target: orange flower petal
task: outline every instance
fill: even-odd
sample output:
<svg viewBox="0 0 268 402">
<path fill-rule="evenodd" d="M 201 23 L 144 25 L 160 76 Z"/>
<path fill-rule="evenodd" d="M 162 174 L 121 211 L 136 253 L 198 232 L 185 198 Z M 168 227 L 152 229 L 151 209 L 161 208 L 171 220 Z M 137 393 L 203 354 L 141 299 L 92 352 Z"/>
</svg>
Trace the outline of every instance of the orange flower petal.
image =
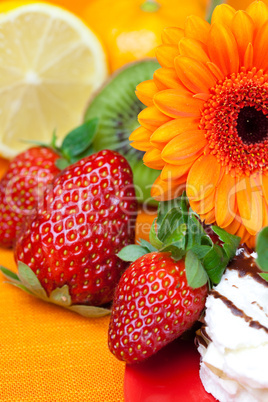
<svg viewBox="0 0 268 402">
<path fill-rule="evenodd" d="M 187 184 L 187 195 L 190 200 L 197 201 L 207 197 L 210 193 L 214 191 L 218 183 L 219 178 L 221 173 L 221 168 L 216 159 L 213 155 L 209 154 L 207 155 L 202 155 L 193 165 L 188 175 Z"/>
<path fill-rule="evenodd" d="M 255 24 L 255 26 L 259 27 L 263 25 L 266 20 L 267 22 L 268 16 L 268 8 L 266 4 L 264 2 L 260 1 L 254 1 L 247 7 L 246 11 L 250 16 L 253 20 Z"/>
<path fill-rule="evenodd" d="M 192 165 L 192 162 L 187 164 L 178 166 L 178 165 L 167 164 L 167 162 L 165 165 L 162 171 L 160 176 L 162 181 L 176 180 L 183 176 L 188 172 Z"/>
<path fill-rule="evenodd" d="M 196 201 L 190 200 L 190 204 L 192 209 L 198 214 L 204 215 L 209 213 L 211 210 L 215 208 L 215 196 L 216 192 L 214 191 L 212 191 L 206 198 L 199 200 L 201 201 Z"/>
<path fill-rule="evenodd" d="M 222 72 L 219 67 L 215 64 L 211 62 L 207 62 L 207 64 L 206 64 L 209 69 L 213 75 L 214 75 L 217 80 L 223 80 L 224 78 L 224 76 Z"/>
<path fill-rule="evenodd" d="M 161 157 L 161 153 L 158 149 L 154 148 L 151 148 L 144 154 L 143 161 L 145 165 L 153 169 L 160 170 L 164 167 L 165 164 Z"/>
<path fill-rule="evenodd" d="M 202 107 L 204 102 L 200 100 L 193 98 L 192 94 L 185 89 L 185 93 L 180 90 L 173 89 L 169 89 L 160 92 L 154 96 L 154 100 L 155 104 L 160 110 L 168 116 L 176 118 L 179 117 L 196 117 L 200 116 L 200 110 Z"/>
<path fill-rule="evenodd" d="M 240 10 L 240 11 L 236 12 L 232 20 L 231 25 L 232 32 L 234 35 L 237 43 L 240 59 L 242 65 L 244 61 L 244 56 L 246 51 L 249 44 L 253 42 L 254 27 L 254 23 L 250 16 L 244 11 Z"/>
<path fill-rule="evenodd" d="M 253 47 L 254 47 L 254 57 L 253 61 L 254 65 L 255 66 L 260 69 L 267 70 L 268 66 L 267 51 L 268 53 L 268 21 L 266 21 L 266 22 L 261 28 L 258 32 L 255 39 Z"/>
<path fill-rule="evenodd" d="M 137 129 L 132 132 L 129 138 L 130 141 L 132 141 L 131 146 L 136 149 L 143 151 L 146 151 L 150 149 L 151 147 L 150 141 L 151 131 L 148 130 L 143 127 L 138 127 Z"/>
<path fill-rule="evenodd" d="M 150 139 L 152 145 L 160 149 L 162 149 L 170 140 L 174 138 L 178 135 L 186 131 L 190 131 L 198 129 L 199 119 L 188 117 L 182 118 L 174 119 L 165 124 L 161 126 L 156 130 L 155 130 Z"/>
<path fill-rule="evenodd" d="M 188 57 L 184 56 L 179 56 L 175 58 L 175 68 L 178 75 L 184 85 L 191 91 L 195 93 L 209 93 L 209 88 L 213 87 L 216 83 L 215 77 L 211 74 L 209 70 L 205 67 L 203 63 Z"/>
<path fill-rule="evenodd" d="M 236 194 L 238 205 L 239 212 L 241 217 L 241 219 L 249 220 L 251 216 L 251 199 L 250 201 L 251 193 L 250 182 L 248 177 L 243 177 L 238 181 L 237 186 Z"/>
<path fill-rule="evenodd" d="M 185 32 L 186 37 L 195 39 L 200 41 L 204 43 L 207 43 L 210 28 L 210 24 L 206 21 L 200 17 L 193 15 L 192 15 L 186 18 L 184 33 Z"/>
<path fill-rule="evenodd" d="M 267 204 L 268 204 L 268 176 L 263 174 L 262 177 L 262 190 L 264 198 Z"/>
<path fill-rule="evenodd" d="M 212 209 L 212 210 L 205 214 L 200 214 L 200 218 L 205 224 L 209 225 L 214 223 L 215 221 L 215 209 Z"/>
<path fill-rule="evenodd" d="M 168 181 L 164 181 L 159 177 L 157 178 L 152 187 L 151 192 L 152 197 L 156 199 L 158 201 L 163 201 L 177 198 L 178 197 L 182 194 L 185 189 L 186 176 L 182 176 L 179 180 Z"/>
<path fill-rule="evenodd" d="M 211 25 L 215 23 L 222 24 L 230 26 L 232 19 L 235 13 L 235 9 L 232 7 L 226 4 L 223 4 L 216 7 L 215 8 L 212 15 L 211 21 Z"/>
<path fill-rule="evenodd" d="M 193 96 L 196 100 L 197 99 L 201 100 L 205 102 L 210 98 L 210 94 L 206 93 L 196 93 L 198 94 L 194 94 Z"/>
<path fill-rule="evenodd" d="M 146 80 L 137 85 L 136 90 L 136 95 L 138 98 L 144 105 L 149 106 L 153 106 L 153 99 L 154 95 L 158 92 L 158 89 L 156 85 L 153 80 Z"/>
<path fill-rule="evenodd" d="M 250 237 L 246 242 L 246 244 L 250 249 L 254 250 L 256 246 L 256 236 L 250 236 Z"/>
<path fill-rule="evenodd" d="M 174 68 L 172 69 L 164 68 L 160 68 L 154 72 L 154 80 L 159 90 L 163 90 L 168 88 L 171 89 L 177 89 L 175 88 L 181 89 L 182 85 L 179 79 L 178 78 Z"/>
<path fill-rule="evenodd" d="M 264 227 L 268 226 L 268 206 L 265 200 L 263 200 L 263 204 L 262 208 L 263 212 L 263 220 L 262 227 Z"/>
<path fill-rule="evenodd" d="M 241 225 L 241 221 L 239 217 L 239 219 L 237 219 L 238 215 L 236 215 L 235 219 L 227 226 L 224 228 L 228 233 L 235 234 L 238 230 Z"/>
<path fill-rule="evenodd" d="M 174 27 L 167 27 L 169 28 L 164 28 L 161 35 L 162 42 L 165 44 L 177 45 L 182 37 L 184 36 L 184 30 L 180 28 Z"/>
<path fill-rule="evenodd" d="M 253 47 L 252 43 L 249 43 L 245 52 L 243 66 L 248 70 L 252 69 L 253 65 L 253 57 L 254 59 Z"/>
<path fill-rule="evenodd" d="M 243 225 L 240 225 L 239 228 L 235 234 L 237 236 L 241 238 L 241 242 L 239 243 L 245 243 L 249 240 L 251 236 L 250 234 Z"/>
<path fill-rule="evenodd" d="M 156 57 L 158 61 L 162 67 L 170 68 L 174 67 L 174 61 L 175 57 L 179 54 L 179 51 L 178 46 L 174 45 L 161 45 L 156 48 Z"/>
<path fill-rule="evenodd" d="M 255 183 L 254 179 L 250 177 L 243 177 L 237 182 L 236 191 L 237 203 L 240 216 L 243 224 L 251 235 L 255 235 L 261 228 L 263 219 L 262 208 L 262 199 L 261 194 Z"/>
<path fill-rule="evenodd" d="M 235 217 L 236 213 L 236 207 L 235 184 L 236 182 L 234 178 L 227 174 L 225 174 L 222 178 L 217 187 L 216 193 L 215 206 L 215 213 L 217 225 L 223 228 L 227 226 L 232 222 Z"/>
<path fill-rule="evenodd" d="M 234 37 L 230 29 L 226 26 L 218 24 L 215 24 L 211 26 L 208 43 L 208 51 L 211 61 L 213 62 L 220 68 L 224 75 L 227 75 L 231 73 L 237 73 L 239 68 L 239 59 L 237 45 Z"/>
<path fill-rule="evenodd" d="M 160 126 L 165 123 L 171 120 L 168 116 L 162 113 L 157 107 L 153 106 L 144 109 L 139 113 L 138 118 L 139 123 L 143 126 L 149 130 L 153 131 Z"/>
<path fill-rule="evenodd" d="M 200 130 L 196 130 L 194 131 L 190 131 L 184 132 L 180 134 L 171 140 L 165 147 L 162 152 L 162 159 L 166 162 L 172 164 L 178 164 L 180 165 L 189 163 L 194 161 L 198 157 L 198 153 L 203 150 L 207 143 L 204 135 L 204 131 Z"/>
<path fill-rule="evenodd" d="M 193 39 L 193 38 L 184 37 L 180 40 L 179 45 L 179 50 L 181 55 L 184 56 L 190 57 L 199 61 L 205 63 L 209 61 L 209 59 L 207 51 L 207 47 L 205 44 L 198 40 Z"/>
</svg>

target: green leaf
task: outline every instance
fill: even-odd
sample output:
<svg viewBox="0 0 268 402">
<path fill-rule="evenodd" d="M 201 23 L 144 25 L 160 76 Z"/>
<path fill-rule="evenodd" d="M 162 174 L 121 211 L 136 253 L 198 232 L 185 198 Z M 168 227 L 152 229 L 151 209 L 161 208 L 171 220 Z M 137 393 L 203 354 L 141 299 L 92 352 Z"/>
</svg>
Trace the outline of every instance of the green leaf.
<svg viewBox="0 0 268 402">
<path fill-rule="evenodd" d="M 201 287 L 207 283 L 208 281 L 208 276 L 200 260 L 196 255 L 195 253 L 190 250 L 186 253 L 185 262 L 185 266 L 187 281 L 188 283 L 193 289 Z"/>
<path fill-rule="evenodd" d="M 165 243 L 167 235 L 168 237 L 171 231 L 172 233 L 176 228 L 177 227 L 184 223 L 180 209 L 172 208 L 166 215 L 161 224 L 158 228 L 158 236 L 159 240 Z"/>
<path fill-rule="evenodd" d="M 34 273 L 27 265 L 20 261 L 18 263 L 18 276 L 23 285 L 28 289 L 35 295 L 40 298 L 47 301 L 48 299 L 47 295 L 45 291 Z"/>
<path fill-rule="evenodd" d="M 169 234 L 166 236 L 164 246 L 167 246 L 172 245 L 183 250 L 185 249 L 186 237 L 187 229 L 187 225 L 184 223 L 183 223 L 175 229 Z"/>
<path fill-rule="evenodd" d="M 225 254 L 223 249 L 219 246 L 218 245 L 214 245 L 206 255 L 203 260 L 203 265 L 209 277 L 214 284 L 218 284 L 219 283 L 225 268 L 229 260 L 228 259 Z"/>
<path fill-rule="evenodd" d="M 24 291 L 32 296 L 35 296 L 32 292 L 21 283 L 19 282 L 14 282 L 9 281 L 5 282 L 16 287 Z"/>
<path fill-rule="evenodd" d="M 139 245 L 149 251 L 148 252 L 148 253 L 158 251 L 158 250 L 147 241 L 143 239 L 139 239 Z"/>
<path fill-rule="evenodd" d="M 60 158 L 56 160 L 55 163 L 55 164 L 58 168 L 58 169 L 62 170 L 69 166 L 70 164 L 67 160 L 63 158 Z"/>
<path fill-rule="evenodd" d="M 261 268 L 260 269 L 267 272 L 268 270 L 268 227 L 264 227 L 259 233 L 257 237 L 256 244 L 256 251 L 258 256 L 256 260 L 257 265 Z"/>
<path fill-rule="evenodd" d="M 157 224 L 158 228 L 161 226 L 164 220 L 169 212 L 174 209 L 179 210 L 181 209 L 181 200 L 180 198 L 176 198 L 176 199 L 160 202 L 159 201 L 158 207 L 157 220 Z"/>
<path fill-rule="evenodd" d="M 172 258 L 176 261 L 177 261 L 183 258 L 183 257 L 186 253 L 187 252 L 183 249 L 179 248 L 174 245 L 168 245 L 164 246 L 158 251 L 163 252 L 167 252 L 171 253 Z"/>
<path fill-rule="evenodd" d="M 121 249 L 119 253 L 117 253 L 117 256 L 124 261 L 134 262 L 135 261 L 140 257 L 148 253 L 146 249 L 145 248 L 138 245 L 132 244 L 134 245 L 128 245 Z"/>
<path fill-rule="evenodd" d="M 160 202 L 158 207 L 157 226 L 157 232 L 159 240 L 165 243 L 166 237 L 178 227 L 184 223 L 186 224 L 188 219 L 188 211 L 189 203 L 185 193 L 183 193 L 182 196 L 172 200 Z"/>
<path fill-rule="evenodd" d="M 64 307 L 67 307 L 71 305 L 71 298 L 69 293 L 69 289 L 68 285 L 65 285 L 60 288 L 57 288 L 53 290 L 50 294 L 49 299 L 50 302 Z"/>
<path fill-rule="evenodd" d="M 203 259 L 210 251 L 212 246 L 204 245 L 194 245 L 191 249 L 191 250 L 199 259 Z"/>
<path fill-rule="evenodd" d="M 61 150 L 63 155 L 70 161 L 75 157 L 77 157 L 89 149 L 90 146 L 97 131 L 98 121 L 99 119 L 95 118 L 87 121 L 83 124 L 71 131 L 64 139 L 61 146 Z"/>
<path fill-rule="evenodd" d="M 186 192 L 184 192 L 180 198 L 181 201 L 180 206 L 181 211 L 183 220 L 186 225 L 188 221 L 189 211 L 190 210 L 192 210 L 189 207 L 189 203 L 188 199 L 186 195 Z"/>
<path fill-rule="evenodd" d="M 211 226 L 212 230 L 217 234 L 220 240 L 224 243 L 223 246 L 222 246 L 226 254 L 228 261 L 234 257 L 236 253 L 236 251 L 240 243 L 241 238 L 237 236 L 231 234 L 227 232 L 223 229 L 217 226 Z"/>
<path fill-rule="evenodd" d="M 2 266 L 0 266 L 0 270 L 6 278 L 12 281 L 13 283 L 13 281 L 20 282 L 20 280 L 17 274 L 7 268 L 6 268 Z"/>
<path fill-rule="evenodd" d="M 156 233 L 156 219 L 155 219 L 152 224 L 150 229 L 149 238 L 151 245 L 157 249 L 160 249 L 163 243 L 160 241 Z"/>
<path fill-rule="evenodd" d="M 259 275 L 265 280 L 268 282 L 268 273 L 260 273 Z"/>
<path fill-rule="evenodd" d="M 69 307 L 68 308 L 68 309 L 81 315 L 87 318 L 98 318 L 111 314 L 111 310 L 106 308 L 93 306 L 79 305 L 73 305 Z"/>
<path fill-rule="evenodd" d="M 211 247 L 212 247 L 214 243 L 213 242 L 211 238 L 206 234 L 205 234 L 201 236 L 201 245 L 205 245 Z"/>
<path fill-rule="evenodd" d="M 73 164 L 87 156 L 92 155 L 95 151 L 93 147 L 93 145 L 90 145 L 86 150 L 77 156 L 72 156 L 70 160 L 70 164 Z"/>
<path fill-rule="evenodd" d="M 191 209 L 189 209 L 188 220 L 187 224 L 188 228 L 187 250 L 193 249 L 192 248 L 196 245 L 201 245 L 203 237 L 204 237 L 205 233 L 204 228 Z"/>
</svg>

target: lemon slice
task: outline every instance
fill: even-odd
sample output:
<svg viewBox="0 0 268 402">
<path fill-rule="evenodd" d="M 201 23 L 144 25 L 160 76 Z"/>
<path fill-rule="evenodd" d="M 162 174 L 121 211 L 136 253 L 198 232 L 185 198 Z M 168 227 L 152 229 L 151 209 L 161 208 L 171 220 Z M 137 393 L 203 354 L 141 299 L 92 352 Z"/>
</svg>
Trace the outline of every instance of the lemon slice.
<svg viewBox="0 0 268 402">
<path fill-rule="evenodd" d="M 81 20 L 69 12 L 56 6 L 40 3 L 34 3 L 21 6 L 9 11 L 0 13 L 0 154 L 9 159 L 30 146 L 24 142 L 36 140 L 48 143 L 52 136 L 55 129 L 59 142 L 71 130 L 82 122 L 85 107 L 92 94 L 103 82 L 107 75 L 107 66 L 105 54 L 99 40 Z"/>
</svg>

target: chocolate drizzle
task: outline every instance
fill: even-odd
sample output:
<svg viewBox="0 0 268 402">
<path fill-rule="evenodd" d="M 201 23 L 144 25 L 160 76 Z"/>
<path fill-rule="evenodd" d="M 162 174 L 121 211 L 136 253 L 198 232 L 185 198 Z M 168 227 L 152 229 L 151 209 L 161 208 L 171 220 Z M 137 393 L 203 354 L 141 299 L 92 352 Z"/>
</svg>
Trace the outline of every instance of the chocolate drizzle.
<svg viewBox="0 0 268 402">
<path fill-rule="evenodd" d="M 261 283 L 263 286 L 268 287 L 268 282 L 260 276 L 261 271 L 258 267 L 255 262 L 255 260 L 248 252 L 247 254 L 247 250 L 243 250 L 239 255 L 235 256 L 233 260 L 231 262 L 228 267 L 228 269 L 230 269 L 238 271 L 239 277 L 244 277 L 248 275 L 253 278 L 256 282 Z"/>
<path fill-rule="evenodd" d="M 248 324 L 249 322 L 249 326 L 255 329 L 263 329 L 267 334 L 268 332 L 268 328 L 264 326 L 260 323 L 257 321 L 253 320 L 253 318 L 245 314 L 243 310 L 239 309 L 233 302 L 218 292 L 214 290 L 212 290 L 210 294 L 216 299 L 219 299 L 231 310 L 233 315 L 237 316 L 244 319 Z"/>
<path fill-rule="evenodd" d="M 231 262 L 228 267 L 229 270 L 234 270 L 238 272 L 239 277 L 243 278 L 244 277 L 249 276 L 257 282 L 261 284 L 266 287 L 268 287 L 268 282 L 259 275 L 262 271 L 258 267 L 255 262 L 255 260 L 250 253 L 250 251 L 243 247 L 240 252 Z M 219 299 L 231 310 L 232 314 L 239 317 L 243 319 L 248 323 L 250 327 L 257 329 L 263 329 L 268 334 L 268 328 L 260 323 L 261 322 L 256 321 L 251 317 L 245 314 L 245 312 L 237 307 L 233 302 L 226 297 L 215 290 L 212 290 L 210 293 L 214 298 Z"/>
<path fill-rule="evenodd" d="M 262 271 L 257 267 L 255 260 L 252 255 L 252 251 L 247 249 L 246 246 L 239 250 L 239 252 L 230 263 L 227 269 L 237 271 L 240 278 L 248 276 L 264 286 L 268 288 L 268 282 L 259 275 Z M 210 293 L 215 299 L 219 299 L 225 304 L 227 308 L 231 310 L 232 314 L 243 319 L 250 327 L 258 330 L 263 329 L 268 335 L 268 328 L 252 318 L 246 314 L 243 310 L 239 308 L 230 300 L 225 296 L 221 294 L 213 288 Z M 196 333 L 196 344 L 199 344 L 205 347 L 208 345 L 211 340 L 208 335 L 206 329 L 206 324 L 204 323 L 200 330 Z M 255 300 L 252 304 L 256 304 L 259 309 L 263 311 L 263 307 L 258 304 Z M 225 280 L 229 280 L 226 277 Z M 233 285 L 231 286 L 238 287 Z"/>
</svg>

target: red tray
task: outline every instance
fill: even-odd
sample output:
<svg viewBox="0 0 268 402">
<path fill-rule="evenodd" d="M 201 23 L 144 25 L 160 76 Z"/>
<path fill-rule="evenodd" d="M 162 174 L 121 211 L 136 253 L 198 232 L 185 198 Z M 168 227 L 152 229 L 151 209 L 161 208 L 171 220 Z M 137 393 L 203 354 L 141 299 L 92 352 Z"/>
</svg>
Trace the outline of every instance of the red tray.
<svg viewBox="0 0 268 402">
<path fill-rule="evenodd" d="M 125 397 L 125 402 L 215 402 L 214 398 L 204 390 L 203 386 L 199 377 L 199 355 L 193 342 L 193 339 L 187 340 L 178 339 L 168 345 L 146 361 L 138 364 L 130 365 L 126 365 L 124 389 Z"/>
</svg>

